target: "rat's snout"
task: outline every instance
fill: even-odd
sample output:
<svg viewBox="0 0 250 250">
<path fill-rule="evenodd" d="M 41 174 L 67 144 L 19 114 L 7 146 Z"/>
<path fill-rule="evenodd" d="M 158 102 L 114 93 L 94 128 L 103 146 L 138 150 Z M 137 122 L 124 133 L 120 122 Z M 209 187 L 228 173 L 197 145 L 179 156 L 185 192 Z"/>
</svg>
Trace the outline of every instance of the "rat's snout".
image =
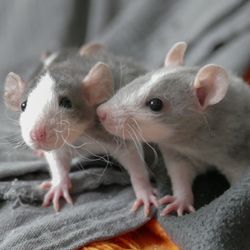
<svg viewBox="0 0 250 250">
<path fill-rule="evenodd" d="M 120 136 L 122 133 L 124 126 L 124 120 L 122 116 L 119 116 L 119 112 L 116 108 L 106 105 L 100 105 L 97 109 L 97 114 L 101 123 L 106 130 L 111 134 Z"/>
<path fill-rule="evenodd" d="M 111 108 L 104 105 L 102 105 L 97 108 L 97 115 L 99 119 L 102 124 L 106 129 L 109 128 L 113 128 L 116 124 L 116 120 L 114 114 L 115 111 L 111 109 Z"/>
<path fill-rule="evenodd" d="M 107 111 L 101 108 L 98 108 L 97 110 L 97 114 L 101 122 L 104 122 L 106 120 L 108 113 L 107 115 Z"/>
<path fill-rule="evenodd" d="M 42 143 L 46 141 L 46 131 L 45 126 L 41 126 L 34 128 L 30 133 L 30 135 L 31 139 L 35 142 Z"/>
</svg>

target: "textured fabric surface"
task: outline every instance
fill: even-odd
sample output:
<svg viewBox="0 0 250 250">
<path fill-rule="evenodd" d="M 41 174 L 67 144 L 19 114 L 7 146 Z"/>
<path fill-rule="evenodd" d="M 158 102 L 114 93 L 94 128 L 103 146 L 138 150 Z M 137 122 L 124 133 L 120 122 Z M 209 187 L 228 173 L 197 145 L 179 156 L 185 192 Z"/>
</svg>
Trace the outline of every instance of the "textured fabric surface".
<svg viewBox="0 0 250 250">
<path fill-rule="evenodd" d="M 39 62 L 39 55 L 46 50 L 57 50 L 66 46 L 74 46 L 93 40 L 104 43 L 113 53 L 129 56 L 152 68 L 157 67 L 162 64 L 166 52 L 175 41 L 184 40 L 189 44 L 186 60 L 187 65 L 200 65 L 211 62 L 218 63 L 241 75 L 249 67 L 250 47 L 250 1 L 244 0 L 199 1 L 153 0 L 93 0 L 89 1 L 43 0 L 0 0 L 0 78 L 2 83 L 8 71 L 14 71 L 27 78 Z M 1 217 L 0 230 L 0 249 L 72 249 L 93 241 L 104 239 L 135 229 L 148 221 L 141 210 L 135 214 L 129 214 L 130 206 L 135 198 L 126 173 L 118 168 L 105 167 L 105 164 L 85 163 L 83 168 L 75 167 L 72 173 L 73 183 L 73 196 L 76 204 L 72 207 L 65 205 L 59 214 L 55 214 L 52 208 L 40 208 L 43 193 L 37 189 L 37 185 L 44 179 L 48 178 L 45 160 L 34 157 L 30 151 L 15 147 L 12 143 L 20 133 L 17 124 L 17 117 L 5 111 L 2 98 L 0 98 L 1 111 L 0 120 L 1 124 L 0 131 L 0 213 Z M 250 245 L 250 179 L 249 171 L 240 182 L 229 189 L 226 180 L 216 173 L 200 176 L 194 183 L 196 213 L 178 218 L 173 216 L 156 217 L 172 238 L 181 249 L 194 249 L 229 250 L 248 249 Z M 158 185 L 163 194 L 172 192 L 164 165 L 160 162 L 150 171 L 155 174 Z M 3 83 L 0 88 L 2 94 Z"/>
<path fill-rule="evenodd" d="M 0 249 L 73 249 L 93 240 L 107 238 L 123 232 L 137 227 L 146 222 L 142 211 L 135 216 L 129 212 L 134 196 L 132 189 L 128 185 L 129 179 L 122 174 L 107 170 L 102 180 L 98 181 L 103 173 L 103 169 L 96 169 L 92 168 L 91 171 L 85 171 L 82 173 L 76 172 L 72 174 L 73 186 L 77 188 L 73 190 L 75 202 L 73 207 L 69 206 L 65 206 L 60 213 L 55 213 L 52 207 L 47 209 L 42 209 L 40 205 L 42 196 L 37 188 L 38 182 L 34 181 L 14 181 L 10 183 L 1 182 L 1 187 L 2 207 L 1 205 L 2 222 L 0 228 L 1 232 L 0 241 Z"/>
</svg>

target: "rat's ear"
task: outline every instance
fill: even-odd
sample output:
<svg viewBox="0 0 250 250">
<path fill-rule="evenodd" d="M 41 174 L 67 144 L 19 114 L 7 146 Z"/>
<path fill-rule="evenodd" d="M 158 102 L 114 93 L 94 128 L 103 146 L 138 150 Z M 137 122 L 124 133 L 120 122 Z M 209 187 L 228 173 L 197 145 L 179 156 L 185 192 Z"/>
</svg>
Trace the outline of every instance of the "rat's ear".
<svg viewBox="0 0 250 250">
<path fill-rule="evenodd" d="M 83 91 L 86 102 L 87 101 L 88 105 L 93 106 L 100 104 L 105 101 L 109 99 L 113 94 L 113 79 L 112 74 L 109 68 L 106 64 L 99 62 L 97 64 L 93 66 L 83 81 Z"/>
<path fill-rule="evenodd" d="M 87 43 L 89 44 L 82 45 L 79 50 L 79 54 L 82 56 L 97 55 L 95 54 L 100 53 L 104 51 L 105 49 L 103 45 L 96 43 Z"/>
<path fill-rule="evenodd" d="M 178 42 L 177 44 L 176 42 L 167 54 L 165 58 L 164 66 L 166 67 L 173 66 L 178 66 L 183 65 L 185 52 L 186 52 L 187 46 L 186 42 Z"/>
<path fill-rule="evenodd" d="M 208 106 L 213 105 L 220 102 L 225 96 L 227 92 L 229 83 L 228 76 L 225 70 L 221 67 L 217 65 L 210 64 L 202 67 L 198 72 L 194 81 L 193 86 L 199 105 L 199 109 L 200 107 L 202 111 L 203 110 Z"/>
<path fill-rule="evenodd" d="M 23 81 L 20 76 L 12 72 L 10 72 L 7 76 L 5 80 L 4 97 L 5 105 L 9 108 L 14 111 L 16 111 L 20 110 L 21 99 L 26 85 L 26 82 Z"/>
</svg>

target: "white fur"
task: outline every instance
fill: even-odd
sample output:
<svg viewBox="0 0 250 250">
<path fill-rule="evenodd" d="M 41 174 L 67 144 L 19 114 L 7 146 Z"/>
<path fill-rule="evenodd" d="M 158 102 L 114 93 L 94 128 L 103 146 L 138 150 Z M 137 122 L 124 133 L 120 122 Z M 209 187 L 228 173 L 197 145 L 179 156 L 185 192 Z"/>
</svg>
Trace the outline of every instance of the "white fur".
<svg viewBox="0 0 250 250">
<path fill-rule="evenodd" d="M 48 73 L 41 77 L 41 78 L 37 85 L 32 91 L 29 95 L 27 102 L 27 105 L 25 110 L 20 116 L 20 123 L 22 134 L 23 137 L 26 143 L 30 146 L 32 146 L 32 141 L 30 137 L 30 133 L 35 127 L 36 126 L 42 122 L 46 122 L 43 120 L 47 111 L 49 106 L 52 113 L 56 110 L 52 110 L 53 104 L 54 99 L 53 98 L 53 94 L 54 90 L 53 90 L 55 83 L 51 77 Z"/>
<path fill-rule="evenodd" d="M 53 53 L 45 59 L 43 63 L 45 68 L 46 68 L 51 65 L 52 62 L 57 58 L 58 54 L 58 52 L 54 52 L 56 53 Z"/>
<path fill-rule="evenodd" d="M 141 87 L 138 93 L 138 98 L 143 98 L 143 99 L 148 96 L 148 95 L 152 88 L 154 88 L 154 86 L 167 74 L 164 72 L 159 72 L 156 74 L 152 75 L 150 80 L 141 86 Z"/>
<path fill-rule="evenodd" d="M 63 149 L 62 149 L 55 151 L 45 152 L 45 156 L 48 163 L 50 167 L 50 171 L 52 176 L 52 182 L 54 186 L 58 185 L 64 180 L 66 175 L 68 174 L 70 166 L 70 162 L 71 160 L 69 156 L 68 152 Z"/>
<path fill-rule="evenodd" d="M 143 84 L 137 93 L 131 93 L 129 94 L 124 102 L 125 107 L 126 106 L 131 105 L 132 107 L 137 104 L 136 103 L 136 102 L 140 102 L 142 100 L 146 100 L 150 92 L 159 82 L 169 74 L 175 73 L 178 70 L 175 68 L 169 68 L 166 72 L 166 68 L 164 68 L 164 71 L 160 71 L 155 74 L 151 76 L 151 79 Z"/>
<path fill-rule="evenodd" d="M 142 87 L 139 92 L 139 96 L 141 93 L 141 95 L 145 94 L 144 95 L 149 93 L 151 89 L 155 87 L 159 82 L 169 74 L 171 74 L 177 72 L 177 69 L 175 68 L 170 68 L 166 70 L 166 68 L 164 68 L 164 71 L 160 71 L 155 74 L 152 75 L 151 78 L 146 84 L 142 85 Z"/>
</svg>

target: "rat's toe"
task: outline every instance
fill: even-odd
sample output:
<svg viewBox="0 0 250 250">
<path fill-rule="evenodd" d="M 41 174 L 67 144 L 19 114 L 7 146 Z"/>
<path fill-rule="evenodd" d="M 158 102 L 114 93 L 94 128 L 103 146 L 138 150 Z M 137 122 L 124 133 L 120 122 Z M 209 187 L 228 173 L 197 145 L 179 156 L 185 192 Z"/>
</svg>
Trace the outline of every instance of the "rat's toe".
<svg viewBox="0 0 250 250">
<path fill-rule="evenodd" d="M 72 205 L 73 205 L 73 201 L 70 195 L 68 190 L 63 190 L 63 196 L 67 203 L 68 203 Z"/>
<path fill-rule="evenodd" d="M 137 199 L 134 203 L 130 211 L 132 212 L 136 212 L 143 204 L 143 200 L 141 199 Z"/>
</svg>

